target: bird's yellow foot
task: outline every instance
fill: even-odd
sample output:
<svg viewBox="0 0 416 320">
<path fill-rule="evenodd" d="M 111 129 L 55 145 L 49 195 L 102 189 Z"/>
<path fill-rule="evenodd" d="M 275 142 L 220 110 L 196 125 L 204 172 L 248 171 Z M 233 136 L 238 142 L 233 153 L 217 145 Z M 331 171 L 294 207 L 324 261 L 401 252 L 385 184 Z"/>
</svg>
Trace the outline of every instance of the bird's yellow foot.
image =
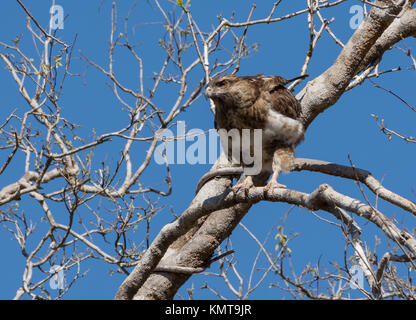
<svg viewBox="0 0 416 320">
<path fill-rule="evenodd" d="M 271 180 L 264 188 L 264 190 L 266 193 L 271 192 L 276 188 L 282 188 L 286 189 L 287 188 L 286 185 L 281 184 L 274 180 Z"/>
</svg>

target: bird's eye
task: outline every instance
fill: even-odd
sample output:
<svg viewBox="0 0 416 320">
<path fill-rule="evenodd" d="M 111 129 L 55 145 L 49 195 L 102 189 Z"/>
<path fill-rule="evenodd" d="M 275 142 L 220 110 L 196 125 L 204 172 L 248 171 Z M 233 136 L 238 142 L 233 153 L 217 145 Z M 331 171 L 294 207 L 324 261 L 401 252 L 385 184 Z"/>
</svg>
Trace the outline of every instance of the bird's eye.
<svg viewBox="0 0 416 320">
<path fill-rule="evenodd" d="M 223 80 L 219 81 L 216 85 L 217 87 L 221 87 L 225 85 L 227 82 L 227 80 Z"/>
</svg>

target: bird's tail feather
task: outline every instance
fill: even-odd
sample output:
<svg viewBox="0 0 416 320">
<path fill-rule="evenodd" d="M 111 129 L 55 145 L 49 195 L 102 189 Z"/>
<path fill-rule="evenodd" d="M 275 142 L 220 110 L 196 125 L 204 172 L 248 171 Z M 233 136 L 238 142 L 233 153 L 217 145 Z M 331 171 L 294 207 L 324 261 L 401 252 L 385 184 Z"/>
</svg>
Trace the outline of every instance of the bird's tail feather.
<svg viewBox="0 0 416 320">
<path fill-rule="evenodd" d="M 309 77 L 309 75 L 307 74 L 303 74 L 305 75 L 301 75 L 294 78 L 290 79 L 287 80 L 287 83 L 290 83 L 297 80 L 303 79 Z"/>
</svg>

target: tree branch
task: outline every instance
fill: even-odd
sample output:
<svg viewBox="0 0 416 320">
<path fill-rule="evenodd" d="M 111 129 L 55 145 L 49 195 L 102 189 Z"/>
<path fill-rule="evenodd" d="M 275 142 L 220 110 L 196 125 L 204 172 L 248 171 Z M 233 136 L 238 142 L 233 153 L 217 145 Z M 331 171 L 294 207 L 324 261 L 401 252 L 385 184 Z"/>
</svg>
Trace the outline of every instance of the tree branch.
<svg viewBox="0 0 416 320">
<path fill-rule="evenodd" d="M 358 181 L 366 185 L 374 194 L 387 201 L 411 213 L 416 216 L 416 204 L 413 202 L 393 192 L 382 186 L 380 182 L 373 177 L 370 172 L 359 168 L 345 166 L 333 163 L 317 160 L 297 158 L 295 161 L 295 167 L 292 171 L 298 171 L 305 170 L 319 172 L 352 180 Z"/>
<path fill-rule="evenodd" d="M 394 2 L 393 0 L 378 0 L 374 2 L 378 6 L 383 6 L 390 5 L 385 9 L 380 9 L 374 5 L 366 18 L 347 43 L 334 63 L 322 74 L 308 83 L 306 87 L 296 96 L 301 100 L 302 111 L 301 118 L 305 128 L 322 112 L 336 103 L 343 93 L 354 76 L 358 73 L 361 62 L 366 56 L 377 40 L 394 20 L 395 16 L 399 14 L 405 1 Z"/>
<path fill-rule="evenodd" d="M 408 233 L 399 229 L 393 222 L 376 209 L 357 200 L 337 192 L 325 184 L 320 186 L 312 193 L 308 194 L 293 190 L 278 188 L 267 194 L 262 187 L 251 188 L 245 195 L 243 192 L 237 193 L 226 191 L 220 195 L 193 202 L 189 208 L 174 222 L 164 226 L 149 248 L 143 256 L 136 267 L 119 288 L 115 299 L 132 299 L 137 289 L 141 287 L 156 267 L 172 243 L 178 238 L 186 233 L 198 219 L 213 212 L 216 214 L 220 210 L 241 205 L 252 205 L 261 201 L 284 202 L 306 208 L 313 211 L 320 210 L 328 211 L 339 216 L 339 212 L 334 213 L 338 207 L 353 213 L 370 221 L 379 227 L 392 240 L 408 249 L 412 254 L 416 254 L 416 240 Z"/>
</svg>

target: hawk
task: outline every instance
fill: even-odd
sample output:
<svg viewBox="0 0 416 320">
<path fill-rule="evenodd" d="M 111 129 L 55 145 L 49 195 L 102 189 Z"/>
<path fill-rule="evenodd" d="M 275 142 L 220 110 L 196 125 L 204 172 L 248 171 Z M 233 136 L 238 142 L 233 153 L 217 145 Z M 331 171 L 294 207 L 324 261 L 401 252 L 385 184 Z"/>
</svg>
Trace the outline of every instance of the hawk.
<svg viewBox="0 0 416 320">
<path fill-rule="evenodd" d="M 229 132 L 236 129 L 240 136 L 240 141 L 234 142 L 230 136 L 225 139 L 221 139 L 222 146 L 232 165 L 240 165 L 244 168 L 249 168 L 252 164 L 243 159 L 252 159 L 255 152 L 255 129 L 261 132 L 261 145 L 256 147 L 261 148 L 261 172 L 273 173 L 272 178 L 266 186 L 266 192 L 276 187 L 286 187 L 276 182 L 279 174 L 293 169 L 295 148 L 304 138 L 304 128 L 299 118 L 301 109 L 298 101 L 285 86 L 289 83 L 309 76 L 304 75 L 288 80 L 279 76 L 263 76 L 262 74 L 254 76 L 238 76 L 230 74 L 220 76 L 210 81 L 207 85 L 205 93 L 213 102 L 215 106 L 215 127 L 218 131 L 222 130 Z M 252 175 L 245 174 L 246 178 L 232 188 L 237 192 L 240 188 L 248 189 L 253 185 Z M 249 139 L 244 141 L 244 128 L 249 130 Z M 239 148 L 239 152 L 235 153 L 235 147 Z"/>
</svg>

